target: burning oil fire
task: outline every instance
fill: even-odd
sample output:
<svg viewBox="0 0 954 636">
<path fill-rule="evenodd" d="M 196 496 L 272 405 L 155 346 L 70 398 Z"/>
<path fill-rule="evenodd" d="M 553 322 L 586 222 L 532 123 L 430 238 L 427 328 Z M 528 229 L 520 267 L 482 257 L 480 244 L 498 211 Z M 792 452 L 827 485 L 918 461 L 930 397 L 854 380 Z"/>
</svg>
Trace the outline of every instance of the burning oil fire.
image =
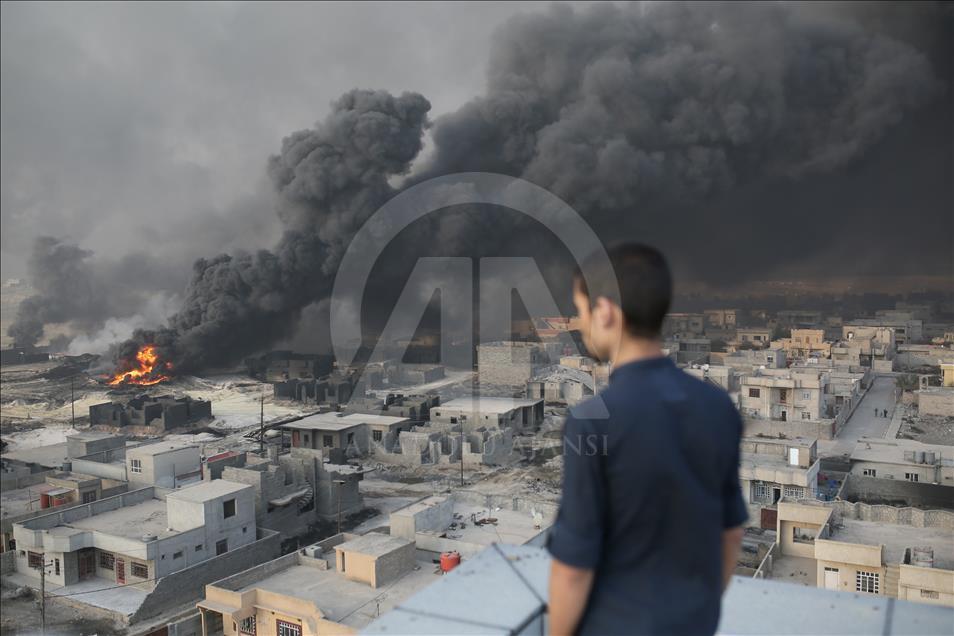
<svg viewBox="0 0 954 636">
<path fill-rule="evenodd" d="M 172 364 L 168 362 L 160 362 L 155 345 L 143 345 L 135 355 L 135 363 L 138 363 L 138 367 L 123 371 L 119 371 L 108 380 L 109 385 L 114 385 L 132 384 L 145 386 L 157 384 L 171 378 L 162 371 L 172 369 Z"/>
</svg>

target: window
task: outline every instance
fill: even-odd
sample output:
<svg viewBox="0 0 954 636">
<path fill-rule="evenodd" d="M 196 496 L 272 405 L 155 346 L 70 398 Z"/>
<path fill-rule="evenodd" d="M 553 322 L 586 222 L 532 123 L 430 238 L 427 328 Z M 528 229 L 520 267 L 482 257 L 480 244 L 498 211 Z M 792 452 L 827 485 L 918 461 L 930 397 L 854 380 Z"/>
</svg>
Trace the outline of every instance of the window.
<svg viewBox="0 0 954 636">
<path fill-rule="evenodd" d="M 451 417 L 450 420 L 451 423 L 454 424 L 458 423 L 458 418 L 456 417 Z"/>
<path fill-rule="evenodd" d="M 194 547 L 195 552 L 199 552 L 202 551 L 203 547 L 203 545 L 201 544 L 199 544 Z"/>
<path fill-rule="evenodd" d="M 354 443 L 354 433 L 348 433 L 347 436 L 347 445 L 350 446 Z"/>
<path fill-rule="evenodd" d="M 228 518 L 234 516 L 236 511 L 236 504 L 235 499 L 230 499 L 223 502 L 223 517 Z"/>
<path fill-rule="evenodd" d="M 183 554 L 183 551 L 178 551 L 173 554 L 173 559 L 177 559 L 182 558 Z"/>
<path fill-rule="evenodd" d="M 373 441 L 377 442 L 381 442 L 383 438 L 383 436 L 382 431 L 378 430 L 373 430 L 372 433 Z"/>
<path fill-rule="evenodd" d="M 872 468 L 867 468 L 869 469 L 863 469 L 862 474 L 863 472 L 863 476 L 877 477 L 876 476 L 876 469 Z"/>
<path fill-rule="evenodd" d="M 769 495 L 769 491 L 767 485 L 761 482 L 756 482 L 752 484 L 753 494 L 753 499 L 759 500 L 763 500 L 768 499 Z"/>
<path fill-rule="evenodd" d="M 252 615 L 241 620 L 239 624 L 239 630 L 241 634 L 249 635 L 254 636 L 256 633 L 256 617 Z"/>
<path fill-rule="evenodd" d="M 756 388 L 749 388 L 748 395 L 751 398 L 759 398 L 760 396 L 760 389 Z"/>
<path fill-rule="evenodd" d="M 133 473 L 142 473 L 142 465 L 141 460 L 137 459 L 130 459 L 130 471 Z"/>
<path fill-rule="evenodd" d="M 797 486 L 784 486 L 784 494 L 786 498 L 794 498 L 796 499 L 805 497 L 805 492 L 804 488 Z"/>
<path fill-rule="evenodd" d="M 434 416 L 440 417 L 440 412 L 435 412 Z"/>
<path fill-rule="evenodd" d="M 28 552 L 28 566 L 31 568 L 38 569 L 42 567 L 43 561 L 43 554 L 38 553 L 32 552 Z"/>
<path fill-rule="evenodd" d="M 793 526 L 793 543 L 813 544 L 815 539 L 813 530 L 811 529 Z"/>
<path fill-rule="evenodd" d="M 60 576 L 60 559 L 56 558 L 54 560 L 54 574 L 58 576 L 59 574 Z"/>
<path fill-rule="evenodd" d="M 82 503 L 87 504 L 96 501 L 96 491 L 87 491 L 82 494 Z"/>
<path fill-rule="evenodd" d="M 302 626 L 276 619 L 277 636 L 302 636 Z"/>
<path fill-rule="evenodd" d="M 939 599 L 939 591 L 926 590 L 922 589 L 920 591 L 920 597 L 928 599 Z"/>
<path fill-rule="evenodd" d="M 227 539 L 223 539 L 216 543 L 216 555 L 221 555 L 228 551 L 228 544 Z"/>
<path fill-rule="evenodd" d="M 115 559 L 113 554 L 105 552 L 99 552 L 99 568 L 109 570 L 114 570 L 114 563 Z"/>
<path fill-rule="evenodd" d="M 242 530 L 243 534 L 247 533 L 247 527 L 245 527 L 243 526 Z"/>
<path fill-rule="evenodd" d="M 326 447 L 332 447 L 334 446 L 333 437 L 332 435 L 323 435 L 323 446 Z"/>
<path fill-rule="evenodd" d="M 786 402 L 787 400 L 787 389 L 780 389 L 779 394 L 779 398 L 780 402 Z"/>
<path fill-rule="evenodd" d="M 905 473 L 905 479 L 912 482 L 918 482 L 919 480 L 919 475 L 916 473 Z"/>
<path fill-rule="evenodd" d="M 149 578 L 148 567 L 145 563 L 131 562 L 130 567 L 130 572 L 132 576 L 145 579 Z"/>
<path fill-rule="evenodd" d="M 766 361 L 769 363 L 773 363 L 774 361 L 774 356 L 766 356 Z"/>
<path fill-rule="evenodd" d="M 811 420 L 811 413 L 808 411 L 803 411 L 801 414 L 801 419 L 804 420 Z"/>
<path fill-rule="evenodd" d="M 802 394 L 802 398 L 805 399 L 810 399 L 811 395 L 810 392 L 803 392 Z"/>
<path fill-rule="evenodd" d="M 877 573 L 858 571 L 856 574 L 856 591 L 875 594 L 879 594 L 879 581 L 880 575 Z"/>
</svg>

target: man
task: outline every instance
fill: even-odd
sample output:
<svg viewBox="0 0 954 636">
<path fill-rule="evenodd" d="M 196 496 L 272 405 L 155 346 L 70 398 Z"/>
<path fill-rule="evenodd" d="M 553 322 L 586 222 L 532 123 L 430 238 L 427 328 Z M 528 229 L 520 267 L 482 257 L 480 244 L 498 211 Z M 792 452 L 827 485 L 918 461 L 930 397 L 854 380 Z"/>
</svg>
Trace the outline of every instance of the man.
<svg viewBox="0 0 954 636">
<path fill-rule="evenodd" d="M 584 343 L 593 357 L 613 363 L 609 386 L 598 396 L 572 409 L 564 433 L 564 486 L 560 510 L 547 542 L 552 559 L 549 600 L 551 634 L 713 634 L 718 624 L 721 595 L 735 567 L 747 514 L 737 477 L 742 420 L 725 391 L 687 375 L 662 354 L 660 332 L 673 295 L 671 276 L 664 257 L 652 247 L 629 244 L 608 251 L 612 271 L 603 271 L 599 265 L 586 268 L 587 280 L 578 273 L 574 280 L 574 299 Z"/>
</svg>

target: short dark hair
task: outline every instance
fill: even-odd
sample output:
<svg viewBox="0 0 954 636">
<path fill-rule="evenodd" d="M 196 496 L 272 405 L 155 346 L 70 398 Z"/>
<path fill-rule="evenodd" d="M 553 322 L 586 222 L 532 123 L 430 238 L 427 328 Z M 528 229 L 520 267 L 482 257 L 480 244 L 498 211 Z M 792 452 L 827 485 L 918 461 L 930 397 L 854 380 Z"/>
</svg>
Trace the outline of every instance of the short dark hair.
<svg viewBox="0 0 954 636">
<path fill-rule="evenodd" d="M 636 337 L 655 338 L 660 335 L 663 321 L 670 307 L 673 290 L 672 276 L 665 258 L 659 250 L 648 245 L 633 243 L 625 243 L 613 246 L 606 250 L 611 271 L 606 271 L 606 260 L 595 254 L 587 258 L 583 266 L 578 267 L 574 275 L 574 283 L 579 290 L 590 299 L 591 306 L 598 297 L 605 297 L 621 308 L 627 331 Z M 589 276 L 588 280 L 582 275 L 585 270 Z"/>
</svg>

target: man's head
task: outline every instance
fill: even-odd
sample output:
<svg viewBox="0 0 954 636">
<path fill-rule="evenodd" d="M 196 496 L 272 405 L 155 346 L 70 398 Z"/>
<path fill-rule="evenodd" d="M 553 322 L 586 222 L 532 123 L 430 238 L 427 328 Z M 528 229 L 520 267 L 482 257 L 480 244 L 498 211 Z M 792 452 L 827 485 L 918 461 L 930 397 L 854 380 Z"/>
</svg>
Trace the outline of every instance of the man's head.
<svg viewBox="0 0 954 636">
<path fill-rule="evenodd" d="M 590 257 L 574 275 L 573 296 L 579 319 L 583 341 L 591 355 L 602 361 L 608 361 L 626 339 L 659 340 L 663 320 L 670 307 L 672 292 L 672 277 L 665 259 L 659 251 L 646 245 L 627 243 L 610 248 L 607 252 L 610 270 L 606 269 L 604 259 Z M 588 275 L 584 280 L 583 271 Z"/>
</svg>

